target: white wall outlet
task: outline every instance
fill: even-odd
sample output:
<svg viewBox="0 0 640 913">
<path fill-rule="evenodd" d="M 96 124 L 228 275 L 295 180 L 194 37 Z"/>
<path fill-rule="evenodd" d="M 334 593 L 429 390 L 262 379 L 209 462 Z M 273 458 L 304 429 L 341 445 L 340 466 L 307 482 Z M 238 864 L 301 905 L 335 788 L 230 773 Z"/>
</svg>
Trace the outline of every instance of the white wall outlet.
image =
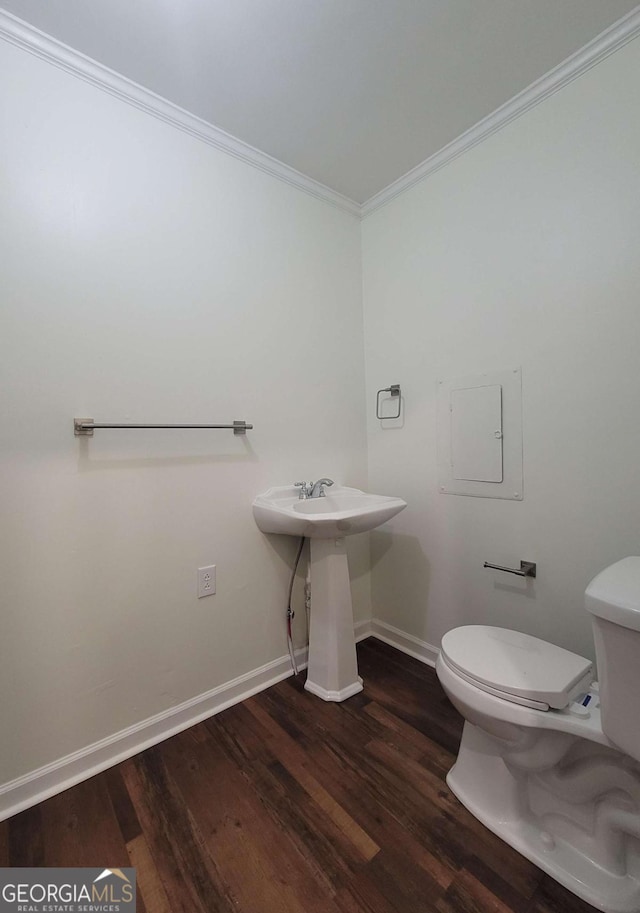
<svg viewBox="0 0 640 913">
<path fill-rule="evenodd" d="M 209 566 L 197 569 L 197 586 L 198 598 L 202 598 L 216 593 L 216 565 Z"/>
</svg>

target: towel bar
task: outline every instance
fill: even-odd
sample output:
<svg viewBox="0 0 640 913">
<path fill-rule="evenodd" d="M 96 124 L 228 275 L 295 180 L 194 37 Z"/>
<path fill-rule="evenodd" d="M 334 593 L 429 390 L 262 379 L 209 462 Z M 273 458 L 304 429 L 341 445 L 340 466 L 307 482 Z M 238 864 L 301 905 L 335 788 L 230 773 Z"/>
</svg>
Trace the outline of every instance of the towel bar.
<svg viewBox="0 0 640 913">
<path fill-rule="evenodd" d="M 74 418 L 74 436 L 93 436 L 95 429 L 233 429 L 234 435 L 245 434 L 247 430 L 252 430 L 254 425 L 241 421 L 235 421 L 231 424 L 131 424 L 109 423 L 96 423 L 90 418 Z"/>
</svg>

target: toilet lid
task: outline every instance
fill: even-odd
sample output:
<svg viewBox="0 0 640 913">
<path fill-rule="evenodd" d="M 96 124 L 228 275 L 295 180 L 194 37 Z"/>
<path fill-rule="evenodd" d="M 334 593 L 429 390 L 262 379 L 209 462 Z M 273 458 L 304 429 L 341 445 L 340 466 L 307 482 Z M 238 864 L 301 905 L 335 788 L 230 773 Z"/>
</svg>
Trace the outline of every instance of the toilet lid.
<svg viewBox="0 0 640 913">
<path fill-rule="evenodd" d="M 507 700 L 509 695 L 544 704 L 556 709 L 564 708 L 576 695 L 578 690 L 585 688 L 592 679 L 592 665 L 589 660 L 542 640 L 516 631 L 491 626 L 464 626 L 452 630 L 443 636 L 441 649 L 445 659 L 452 668 L 482 687 L 502 692 Z"/>
</svg>

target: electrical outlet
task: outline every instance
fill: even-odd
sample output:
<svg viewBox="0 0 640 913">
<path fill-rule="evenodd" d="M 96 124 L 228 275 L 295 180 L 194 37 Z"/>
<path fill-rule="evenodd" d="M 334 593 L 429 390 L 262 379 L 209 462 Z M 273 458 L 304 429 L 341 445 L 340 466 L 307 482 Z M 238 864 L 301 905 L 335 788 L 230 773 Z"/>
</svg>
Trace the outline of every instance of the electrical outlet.
<svg viewBox="0 0 640 913">
<path fill-rule="evenodd" d="M 197 586 L 198 598 L 202 598 L 216 593 L 216 565 L 209 566 L 197 569 Z"/>
</svg>

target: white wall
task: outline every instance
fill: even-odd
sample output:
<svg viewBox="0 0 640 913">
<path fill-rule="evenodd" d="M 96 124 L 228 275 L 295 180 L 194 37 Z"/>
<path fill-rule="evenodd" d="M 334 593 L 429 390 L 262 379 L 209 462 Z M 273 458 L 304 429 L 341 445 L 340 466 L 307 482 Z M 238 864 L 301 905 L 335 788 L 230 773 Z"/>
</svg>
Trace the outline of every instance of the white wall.
<svg viewBox="0 0 640 913">
<path fill-rule="evenodd" d="M 1 498 L 2 632 L 0 638 L 0 784 L 285 655 L 285 613 L 288 576 L 296 543 L 287 538 L 264 537 L 252 522 L 251 499 L 270 485 L 327 475 L 347 485 L 367 485 L 359 222 L 355 219 L 233 159 L 4 42 L 0 42 L 1 270 Z M 96 421 L 219 422 L 246 419 L 256 426 L 244 439 L 222 431 L 103 431 L 84 441 L 73 437 L 72 417 L 92 416 Z M 370 617 L 366 539 L 350 542 L 356 618 Z M 218 595 L 202 600 L 195 597 L 196 567 L 216 563 Z"/>
<path fill-rule="evenodd" d="M 590 656 L 593 652 L 589 621 L 583 609 L 583 592 L 591 577 L 608 563 L 640 550 L 640 304 L 640 130 L 639 125 L 640 43 L 636 40 L 492 137 L 363 221 L 363 255 L 368 408 L 378 388 L 400 381 L 406 399 L 404 427 L 383 429 L 369 411 L 369 478 L 372 489 L 403 496 L 410 505 L 385 531 L 372 535 L 373 616 L 437 646 L 444 631 L 464 623 L 494 623 L 536 634 Z M 523 370 L 524 444 L 524 502 L 504 501 L 438 494 L 436 454 L 436 380 L 520 366 Z M 483 560 L 517 566 L 520 559 L 537 561 L 539 577 L 527 586 L 518 579 L 482 569 Z"/>
<path fill-rule="evenodd" d="M 356 220 L 154 119 L 1 41 L 0 385 L 2 631 L 0 638 L 0 784 L 283 656 L 286 589 L 295 543 L 258 533 L 250 513 L 251 498 L 269 485 L 321 476 L 407 498 L 408 508 L 372 539 L 373 616 L 434 645 L 448 628 L 466 622 L 492 622 L 536 633 L 589 655 L 593 646 L 581 599 L 587 580 L 607 563 L 638 550 L 640 471 L 640 375 L 636 350 L 640 332 L 640 234 L 638 97 L 640 50 L 637 40 L 491 138 L 365 220 L 361 230 Z M 437 494 L 436 378 L 523 367 L 525 499 L 515 503 Z M 256 426 L 244 439 L 224 432 L 98 432 L 91 441 L 72 437 L 74 415 L 100 420 L 201 422 L 246 419 Z M 367 539 L 349 539 L 356 619 L 370 618 Z M 400 428 L 384 428 L 372 418 L 376 389 L 402 383 L 406 416 Z M 539 580 L 529 585 L 482 570 L 483 559 L 516 564 L 522 557 L 539 562 Z M 195 568 L 208 562 L 218 567 L 218 594 L 204 601 L 195 599 Z M 365 397 L 360 242 L 363 246 L 367 388 Z M 367 481 L 365 420 L 368 424 L 370 476 Z M 303 642 L 303 612 L 295 636 Z"/>
</svg>

